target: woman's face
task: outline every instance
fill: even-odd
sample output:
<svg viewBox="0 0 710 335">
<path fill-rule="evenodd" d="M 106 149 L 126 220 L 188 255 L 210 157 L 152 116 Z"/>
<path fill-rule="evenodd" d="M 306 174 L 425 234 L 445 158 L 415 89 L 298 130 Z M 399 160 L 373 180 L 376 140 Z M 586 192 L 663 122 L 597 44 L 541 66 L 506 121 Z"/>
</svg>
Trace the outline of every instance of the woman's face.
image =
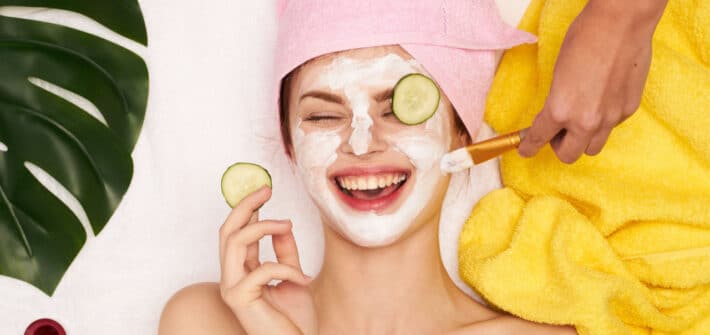
<svg viewBox="0 0 710 335">
<path fill-rule="evenodd" d="M 433 117 L 421 125 L 409 126 L 400 122 L 391 112 L 392 89 L 401 77 L 411 73 L 421 73 L 432 77 L 399 46 L 389 46 L 354 50 L 323 56 L 303 66 L 292 80 L 289 104 L 289 122 L 296 168 L 311 196 L 320 210 L 324 222 L 344 237 L 356 244 L 369 247 L 390 244 L 425 223 L 437 221 L 449 178 L 439 170 L 439 162 L 442 156 L 460 143 L 454 131 L 453 112 L 449 101 L 443 94 L 439 107 Z"/>
</svg>

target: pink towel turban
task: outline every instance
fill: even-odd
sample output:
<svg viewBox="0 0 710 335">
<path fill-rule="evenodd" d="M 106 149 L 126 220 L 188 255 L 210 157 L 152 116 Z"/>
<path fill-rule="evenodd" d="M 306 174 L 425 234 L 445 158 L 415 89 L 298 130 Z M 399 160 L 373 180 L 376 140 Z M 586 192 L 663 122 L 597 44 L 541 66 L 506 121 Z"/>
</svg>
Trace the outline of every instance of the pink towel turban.
<svg viewBox="0 0 710 335">
<path fill-rule="evenodd" d="M 275 63 L 275 82 L 278 86 L 274 90 L 278 96 L 281 80 L 294 69 L 310 59 L 329 53 L 358 48 L 398 44 L 414 57 L 430 73 L 456 109 L 471 136 L 475 138 L 482 121 L 486 95 L 491 84 L 496 66 L 495 50 L 506 49 L 519 44 L 536 42 L 535 36 L 508 26 L 501 19 L 494 0 L 278 0 L 279 27 Z M 274 102 L 278 112 L 278 98 Z"/>
</svg>

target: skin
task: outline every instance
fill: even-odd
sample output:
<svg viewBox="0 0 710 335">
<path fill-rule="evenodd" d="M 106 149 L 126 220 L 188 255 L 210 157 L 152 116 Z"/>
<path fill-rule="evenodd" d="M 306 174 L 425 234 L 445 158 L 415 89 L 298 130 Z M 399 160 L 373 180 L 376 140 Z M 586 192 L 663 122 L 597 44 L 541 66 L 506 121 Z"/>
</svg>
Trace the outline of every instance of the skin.
<svg viewBox="0 0 710 335">
<path fill-rule="evenodd" d="M 323 216 L 326 249 L 322 268 L 317 278 L 311 279 L 303 275 L 290 221 L 259 220 L 257 209 L 271 197 L 271 189 L 264 188 L 250 195 L 231 211 L 220 231 L 220 257 L 222 272 L 220 283 L 206 283 L 189 286 L 176 293 L 167 304 L 161 317 L 159 334 L 248 334 L 252 335 L 271 334 L 457 334 L 577 334 L 572 328 L 536 324 L 493 311 L 478 303 L 459 290 L 448 276 L 440 258 L 438 242 L 438 217 L 449 177 L 442 177 L 428 202 L 404 234 L 390 244 L 376 247 L 361 247 L 336 230 L 327 215 Z M 293 85 L 295 89 L 290 98 L 289 118 L 292 123 L 308 109 L 339 109 L 348 116 L 347 105 L 335 106 L 327 101 L 309 101 L 307 105 L 299 104 L 301 95 L 337 54 L 320 58 L 303 66 Z M 354 155 L 346 140 L 341 146 L 336 164 L 344 165 L 360 162 L 405 164 L 409 161 L 385 142 L 372 141 L 364 155 Z M 348 51 L 338 54 L 360 60 L 395 53 L 409 59 L 409 55 L 397 46 Z M 260 264 L 258 257 L 258 240 L 270 234 L 278 262 Z M 390 121 L 376 104 L 370 112 L 375 124 L 387 121 L 387 126 L 373 128 L 373 138 L 380 136 L 379 129 L 407 127 Z M 454 135 L 453 111 L 448 100 L 442 94 L 447 131 Z M 452 136 L 451 149 L 462 146 L 465 136 Z M 284 280 L 276 286 L 266 285 L 273 279 Z"/>
<path fill-rule="evenodd" d="M 639 106 L 651 63 L 652 36 L 666 6 L 667 0 L 614 1 L 609 0 L 591 0 L 569 28 L 560 51 L 554 72 L 550 93 L 542 110 L 537 116 L 519 148 L 520 156 L 532 157 L 548 142 L 561 162 L 572 164 L 584 154 L 592 156 L 600 153 L 614 128 L 633 115 Z"/>
</svg>

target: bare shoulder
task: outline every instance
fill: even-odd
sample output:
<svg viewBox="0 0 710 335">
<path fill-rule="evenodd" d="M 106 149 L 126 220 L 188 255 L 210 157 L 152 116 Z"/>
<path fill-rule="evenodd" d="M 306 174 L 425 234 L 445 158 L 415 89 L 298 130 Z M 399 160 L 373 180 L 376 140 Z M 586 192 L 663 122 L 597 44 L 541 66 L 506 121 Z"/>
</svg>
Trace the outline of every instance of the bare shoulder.
<svg viewBox="0 0 710 335">
<path fill-rule="evenodd" d="M 487 334 L 510 335 L 516 334 L 537 335 L 577 335 L 575 328 L 570 326 L 558 326 L 533 322 L 522 319 L 509 315 L 500 314 L 500 315 L 490 319 L 468 325 L 456 331 L 451 335 L 482 334 Z"/>
<path fill-rule="evenodd" d="M 228 334 L 245 334 L 238 321 L 228 306 L 223 303 L 217 283 L 201 283 L 188 286 L 175 293 L 166 304 L 161 315 L 158 335 L 205 334 L 215 335 Z"/>
</svg>

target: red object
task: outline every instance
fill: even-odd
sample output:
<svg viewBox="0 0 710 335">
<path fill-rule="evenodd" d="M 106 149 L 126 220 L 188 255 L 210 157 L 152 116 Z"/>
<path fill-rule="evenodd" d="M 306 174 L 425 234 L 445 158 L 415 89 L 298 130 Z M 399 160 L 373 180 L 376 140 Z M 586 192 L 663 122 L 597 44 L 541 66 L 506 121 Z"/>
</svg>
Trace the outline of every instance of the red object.
<svg viewBox="0 0 710 335">
<path fill-rule="evenodd" d="M 66 335 L 64 328 L 57 322 L 51 319 L 44 318 L 46 319 L 40 319 L 35 321 L 29 325 L 25 332 L 25 335 Z"/>
</svg>

